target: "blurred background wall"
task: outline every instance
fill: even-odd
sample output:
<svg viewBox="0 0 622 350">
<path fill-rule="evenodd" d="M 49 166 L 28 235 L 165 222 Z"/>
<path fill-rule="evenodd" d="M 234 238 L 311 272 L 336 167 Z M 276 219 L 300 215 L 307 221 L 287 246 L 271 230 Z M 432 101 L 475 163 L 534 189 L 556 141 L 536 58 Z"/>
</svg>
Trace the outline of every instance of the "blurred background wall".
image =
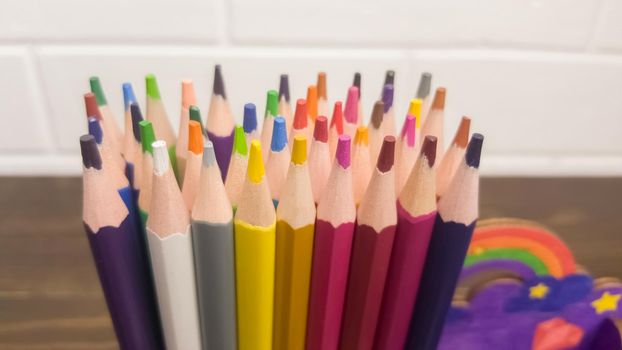
<svg viewBox="0 0 622 350">
<path fill-rule="evenodd" d="M 207 110 L 214 63 L 222 63 L 230 105 L 240 121 L 243 103 L 254 102 L 263 114 L 266 90 L 278 88 L 279 73 L 289 73 L 293 99 L 305 96 L 306 86 L 315 82 L 315 74 L 322 69 L 328 73 L 328 100 L 344 99 L 354 71 L 363 73 L 362 94 L 366 116 L 379 95 L 385 69 L 396 69 L 396 111 L 401 122 L 422 70 L 433 72 L 433 85 L 448 87 L 446 133 L 451 136 L 462 113 L 474 117 L 473 129 L 487 136 L 482 172 L 486 175 L 598 175 L 622 175 L 622 1 L 618 0 L 358 0 L 309 1 L 293 0 L 176 0 L 4 0 L 0 2 L 0 175 L 72 175 L 80 173 L 78 136 L 86 131 L 82 94 L 88 91 L 88 76 L 99 75 L 121 126 L 122 118 L 121 82 L 131 81 L 141 102 L 144 98 L 144 74 L 155 72 L 173 125 L 177 126 L 180 107 L 180 79 L 193 78 L 203 113 Z"/>
</svg>

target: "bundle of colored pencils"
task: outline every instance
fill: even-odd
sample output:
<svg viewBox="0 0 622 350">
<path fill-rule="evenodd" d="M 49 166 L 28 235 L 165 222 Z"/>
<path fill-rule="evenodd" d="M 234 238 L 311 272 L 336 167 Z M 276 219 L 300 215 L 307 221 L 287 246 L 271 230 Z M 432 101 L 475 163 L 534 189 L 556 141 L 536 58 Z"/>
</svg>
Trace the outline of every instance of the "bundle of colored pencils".
<svg viewBox="0 0 622 350">
<path fill-rule="evenodd" d="M 316 84 L 309 86 L 306 97 L 291 105 L 288 75 L 280 76 L 279 90 L 268 90 L 263 123 L 258 123 L 254 104 L 245 104 L 243 125 L 236 125 L 227 98 L 221 68 L 217 64 L 206 122 L 202 120 L 192 81 L 182 80 L 179 134 L 174 133 L 153 74 L 146 77 L 146 119 L 129 83 L 123 84 L 125 131 L 121 132 L 98 77 L 90 78 L 91 92 L 84 95 L 89 133 L 80 138 L 83 163 L 83 215 L 85 229 L 121 349 L 436 349 L 478 214 L 478 172 L 483 136 L 477 133 L 470 135 L 470 118 L 464 116 L 448 149 L 443 148 L 446 90 L 440 86 L 430 98 L 431 74 L 423 73 L 400 132 L 396 134 L 394 100 L 395 71 L 388 71 L 380 95 L 371 112 L 369 124 L 364 125 L 361 104 L 361 75 L 357 72 L 344 104 L 336 100 L 330 112 L 326 73 L 319 73 Z"/>
</svg>

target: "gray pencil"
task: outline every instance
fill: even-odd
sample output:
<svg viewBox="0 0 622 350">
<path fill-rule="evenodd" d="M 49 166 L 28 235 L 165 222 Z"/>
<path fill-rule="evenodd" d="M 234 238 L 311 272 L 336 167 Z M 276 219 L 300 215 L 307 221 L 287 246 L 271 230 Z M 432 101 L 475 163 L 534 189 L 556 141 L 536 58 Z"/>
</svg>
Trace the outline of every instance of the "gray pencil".
<svg viewBox="0 0 622 350">
<path fill-rule="evenodd" d="M 203 159 L 198 193 L 191 213 L 195 266 L 203 349 L 236 349 L 237 347 L 234 257 L 234 244 L 232 214 L 232 208 L 227 196 L 216 161 L 212 142 L 207 141 L 204 148 Z"/>
</svg>

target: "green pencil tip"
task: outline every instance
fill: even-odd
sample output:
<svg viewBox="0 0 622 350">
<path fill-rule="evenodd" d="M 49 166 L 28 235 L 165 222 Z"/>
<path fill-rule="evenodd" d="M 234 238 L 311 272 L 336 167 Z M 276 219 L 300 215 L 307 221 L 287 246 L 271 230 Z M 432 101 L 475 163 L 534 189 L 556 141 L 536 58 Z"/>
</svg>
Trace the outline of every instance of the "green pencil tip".
<svg viewBox="0 0 622 350">
<path fill-rule="evenodd" d="M 243 127 L 239 125 L 236 125 L 235 129 L 234 140 L 234 152 L 238 153 L 238 154 L 246 156 L 248 154 L 248 150 L 246 142 L 246 139 Z"/>
<path fill-rule="evenodd" d="M 267 94 L 266 111 L 270 113 L 270 115 L 275 116 L 279 115 L 278 114 L 278 92 L 275 90 L 269 90 Z"/>
<path fill-rule="evenodd" d="M 159 89 L 155 75 L 151 74 L 148 74 L 145 79 L 146 79 L 146 86 L 147 96 L 158 100 L 161 98 Z"/>
<path fill-rule="evenodd" d="M 139 121 L 142 147 L 143 152 L 148 152 L 153 155 L 152 143 L 155 141 L 155 136 L 152 123 L 148 120 L 144 120 L 140 122 Z"/>
<path fill-rule="evenodd" d="M 189 107 L 189 114 L 190 120 L 193 120 L 199 122 L 202 126 L 202 122 L 200 113 L 200 109 L 196 106 L 195 107 L 194 105 Z"/>
<path fill-rule="evenodd" d="M 89 80 L 91 92 L 95 94 L 98 106 L 107 105 L 107 101 L 104 93 L 101 84 L 99 77 L 95 76 L 91 76 Z"/>
</svg>

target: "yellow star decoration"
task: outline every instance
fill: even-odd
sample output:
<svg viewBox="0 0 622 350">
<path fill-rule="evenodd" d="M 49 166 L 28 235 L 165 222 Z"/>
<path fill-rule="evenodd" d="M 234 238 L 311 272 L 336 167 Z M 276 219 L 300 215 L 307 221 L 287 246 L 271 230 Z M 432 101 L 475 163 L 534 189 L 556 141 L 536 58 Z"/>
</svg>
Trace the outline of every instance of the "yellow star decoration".
<svg viewBox="0 0 622 350">
<path fill-rule="evenodd" d="M 611 294 L 608 292 L 604 292 L 600 298 L 593 301 L 591 305 L 595 310 L 597 314 L 601 314 L 607 311 L 615 311 L 618 307 L 618 303 L 622 296 L 622 295 L 618 294 Z"/>
<path fill-rule="evenodd" d="M 538 284 L 532 287 L 530 287 L 530 292 L 529 297 L 532 299 L 542 299 L 546 297 L 549 292 L 549 288 L 546 284 L 542 283 L 538 283 Z"/>
</svg>

